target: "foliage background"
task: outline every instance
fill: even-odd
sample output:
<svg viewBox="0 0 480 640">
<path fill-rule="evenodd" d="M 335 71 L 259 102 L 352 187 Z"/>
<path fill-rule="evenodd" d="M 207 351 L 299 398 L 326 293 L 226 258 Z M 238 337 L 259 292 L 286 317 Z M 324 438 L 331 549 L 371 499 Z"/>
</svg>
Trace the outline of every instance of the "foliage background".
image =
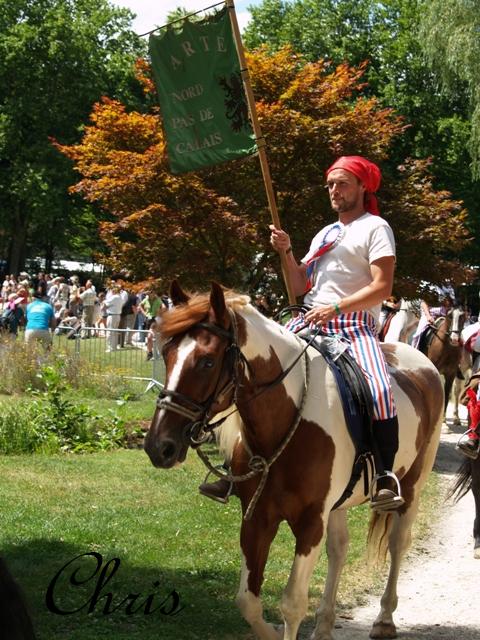
<svg viewBox="0 0 480 640">
<path fill-rule="evenodd" d="M 73 181 L 72 167 L 51 144 L 51 136 L 68 143 L 78 140 L 93 103 L 105 94 L 121 99 L 131 106 L 142 107 L 142 92 L 135 78 L 133 68 L 135 59 L 144 52 L 144 45 L 130 28 L 132 14 L 127 10 L 115 8 L 105 0 L 0 0 L 0 256 L 8 259 L 9 271 L 17 274 L 24 267 L 26 258 L 40 255 L 47 259 L 47 269 L 51 268 L 54 257 L 91 256 L 93 247 L 99 246 L 95 209 L 68 195 L 68 187 Z"/>
<path fill-rule="evenodd" d="M 106 0 L 0 0 L 0 258 L 6 258 L 8 270 L 19 271 L 28 257 L 45 256 L 48 270 L 56 257 L 97 259 L 139 281 L 151 280 L 164 289 L 172 276 L 180 277 L 188 287 L 201 288 L 210 277 L 251 292 L 266 290 L 281 292 L 278 264 L 268 245 L 268 214 L 257 160 L 235 163 L 174 179 L 166 168 L 159 110 L 149 82 L 144 43 L 131 31 L 131 13 L 114 7 Z M 266 0 L 251 9 L 253 18 L 244 35 L 261 122 L 265 135 L 283 224 L 291 234 L 299 258 L 315 230 L 332 216 L 322 187 L 324 170 L 338 153 L 363 153 L 380 163 L 385 178 L 380 195 L 384 214 L 396 231 L 398 246 L 397 293 L 418 294 L 424 281 L 440 284 L 452 280 L 470 304 L 478 305 L 476 273 L 479 234 L 478 125 L 478 17 L 474 3 L 463 0 Z M 81 175 L 79 183 L 71 163 L 58 149 L 72 157 Z"/>
<path fill-rule="evenodd" d="M 281 217 L 299 257 L 306 253 L 310 239 L 323 224 L 333 221 L 322 175 L 337 155 L 362 154 L 385 166 L 381 196 L 382 212 L 398 236 L 397 291 L 413 296 L 422 286 L 422 282 L 459 284 L 471 276 L 457 257 L 469 240 L 466 211 L 447 192 L 434 190 L 427 161 L 408 159 L 394 168 L 385 163 L 395 140 L 402 136 L 407 125 L 391 108 L 383 108 L 376 97 L 362 95 L 366 62 L 354 68 L 345 63 L 333 68 L 325 62 L 310 62 L 287 46 L 271 53 L 264 47 L 247 55 L 254 93 L 261 97 L 256 104 L 262 131 L 268 141 L 268 154 Z M 72 190 L 107 209 L 116 219 L 101 224 L 101 236 L 111 253 L 107 259 L 112 269 L 125 268 L 131 280 L 150 280 L 163 290 L 174 277 L 191 287 L 205 286 L 211 278 L 226 285 L 253 291 L 270 287 L 279 294 L 282 286 L 271 270 L 278 262 L 268 243 L 270 217 L 256 160 L 237 161 L 177 177 L 169 173 L 160 118 L 155 107 L 149 115 L 126 110 L 120 102 L 105 99 L 97 105 L 80 144 L 58 147 L 73 160 L 82 178 Z M 153 91 L 145 65 L 140 70 L 146 91 Z M 418 262 L 418 253 L 432 256 L 431 262 Z"/>
</svg>

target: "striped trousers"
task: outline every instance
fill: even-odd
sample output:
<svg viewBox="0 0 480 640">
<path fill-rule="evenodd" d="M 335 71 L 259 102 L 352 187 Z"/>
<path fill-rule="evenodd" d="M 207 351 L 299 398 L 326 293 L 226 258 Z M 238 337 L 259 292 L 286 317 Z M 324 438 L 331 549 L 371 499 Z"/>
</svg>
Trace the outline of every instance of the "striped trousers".
<svg viewBox="0 0 480 640">
<path fill-rule="evenodd" d="M 360 311 L 341 314 L 322 326 L 322 331 L 329 336 L 339 335 L 349 343 L 348 350 L 351 355 L 356 361 L 362 370 L 372 394 L 374 407 L 373 420 L 384 420 L 396 416 L 396 410 L 391 387 L 390 378 L 378 338 L 375 320 L 369 312 Z M 285 326 L 295 333 L 307 325 L 298 315 Z"/>
</svg>

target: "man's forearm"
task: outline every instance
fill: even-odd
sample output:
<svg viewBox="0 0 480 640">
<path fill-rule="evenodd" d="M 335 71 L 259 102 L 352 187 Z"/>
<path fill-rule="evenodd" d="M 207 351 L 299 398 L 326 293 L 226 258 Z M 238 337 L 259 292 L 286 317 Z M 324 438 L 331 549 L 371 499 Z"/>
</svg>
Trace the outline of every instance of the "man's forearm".
<svg viewBox="0 0 480 640">
<path fill-rule="evenodd" d="M 385 283 L 371 283 L 354 293 L 347 296 L 341 300 L 339 304 L 342 312 L 345 313 L 371 308 L 379 304 L 387 297 L 391 294 L 391 286 Z"/>
</svg>

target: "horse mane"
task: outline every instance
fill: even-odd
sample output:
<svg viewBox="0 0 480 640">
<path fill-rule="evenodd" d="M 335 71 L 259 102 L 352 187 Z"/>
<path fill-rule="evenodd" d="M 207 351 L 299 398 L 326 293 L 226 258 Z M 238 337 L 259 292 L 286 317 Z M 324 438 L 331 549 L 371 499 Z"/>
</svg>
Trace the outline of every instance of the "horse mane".
<svg viewBox="0 0 480 640">
<path fill-rule="evenodd" d="M 196 293 L 192 295 L 186 303 L 177 305 L 162 314 L 161 335 L 163 339 L 167 339 L 178 334 L 185 333 L 192 326 L 205 319 L 210 309 L 210 293 Z M 227 289 L 228 290 L 224 290 L 225 301 L 228 308 L 234 310 L 245 307 L 250 301 L 250 296 Z"/>
<path fill-rule="evenodd" d="M 228 416 L 226 420 L 217 430 L 216 439 L 220 455 L 224 456 L 226 462 L 229 464 L 232 458 L 234 449 L 238 442 L 242 439 L 243 433 L 243 422 L 237 410 L 232 413 L 232 408 L 230 407 L 227 411 Z M 218 414 L 216 418 L 221 418 L 223 414 Z"/>
</svg>

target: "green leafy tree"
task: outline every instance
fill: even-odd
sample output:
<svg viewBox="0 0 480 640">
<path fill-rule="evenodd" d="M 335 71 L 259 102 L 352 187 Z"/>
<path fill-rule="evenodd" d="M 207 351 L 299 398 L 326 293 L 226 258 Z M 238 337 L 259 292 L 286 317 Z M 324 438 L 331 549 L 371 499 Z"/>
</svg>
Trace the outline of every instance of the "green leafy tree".
<svg viewBox="0 0 480 640">
<path fill-rule="evenodd" d="M 371 0 L 306 0 L 264 0 L 259 6 L 250 8 L 252 19 L 245 31 L 244 39 L 249 50 L 266 44 L 271 49 L 277 50 L 282 46 L 291 45 L 294 50 L 305 55 L 311 61 L 326 59 L 336 65 L 346 61 L 356 66 L 373 53 L 373 42 L 372 35 L 373 25 Z"/>
<path fill-rule="evenodd" d="M 335 66 L 344 62 L 354 66 L 369 61 L 365 71 L 363 94 L 377 96 L 383 105 L 393 108 L 406 119 L 409 126 L 397 142 L 395 162 L 409 155 L 418 158 L 432 156 L 435 170 L 435 158 L 452 158 L 443 145 L 447 141 L 441 138 L 442 148 L 438 148 L 437 134 L 441 125 L 445 129 L 447 117 L 468 120 L 463 93 L 448 96 L 438 90 L 438 79 L 426 63 L 418 25 L 424 12 L 424 7 L 432 4 L 423 0 L 327 0 L 320 2 L 316 0 L 265 0 L 258 7 L 252 8 L 252 20 L 247 27 L 244 37 L 246 45 L 251 49 L 264 45 L 273 51 L 287 44 L 311 61 L 326 60 Z"/>
<path fill-rule="evenodd" d="M 422 19 L 421 38 L 427 55 L 444 87 L 450 95 L 467 95 L 472 117 L 472 125 L 470 135 L 470 149 L 473 161 L 472 166 L 475 177 L 480 178 L 480 67 L 479 63 L 480 51 L 480 4 L 474 0 L 431 0 L 425 3 Z"/>
<path fill-rule="evenodd" d="M 140 109 L 142 102 L 142 92 L 135 78 L 134 60 L 145 49 L 130 28 L 132 13 L 114 7 L 104 0 L 0 0 L 0 251 L 8 256 L 10 271 L 19 272 L 27 256 L 42 255 L 50 262 L 59 248 L 68 253 L 83 243 L 77 235 L 86 234 L 84 246 L 95 231 L 92 208 L 86 209 L 83 201 L 67 197 L 67 189 L 72 180 L 71 163 L 53 148 L 51 138 L 71 143 L 78 139 L 93 103 L 106 93 Z"/>
</svg>

